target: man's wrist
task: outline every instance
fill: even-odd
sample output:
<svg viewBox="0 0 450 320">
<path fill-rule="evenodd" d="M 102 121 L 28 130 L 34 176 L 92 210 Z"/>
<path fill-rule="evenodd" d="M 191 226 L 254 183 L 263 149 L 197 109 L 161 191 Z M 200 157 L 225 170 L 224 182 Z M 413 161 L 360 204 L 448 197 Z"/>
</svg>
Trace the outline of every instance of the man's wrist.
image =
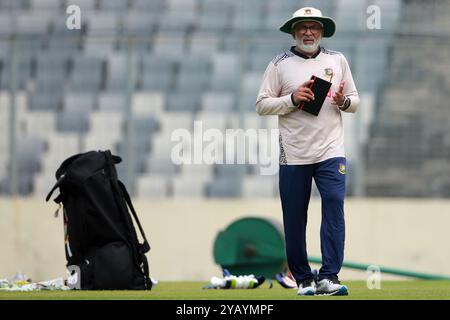
<svg viewBox="0 0 450 320">
<path fill-rule="evenodd" d="M 291 97 L 291 101 L 294 106 L 297 107 L 300 105 L 300 102 L 298 103 L 295 102 L 294 97 L 294 93 L 292 93 L 290 97 Z"/>
<path fill-rule="evenodd" d="M 338 106 L 341 111 L 345 111 L 346 110 L 350 107 L 351 103 L 351 101 L 349 97 L 345 96 L 344 95 L 344 100 L 342 104 Z"/>
</svg>

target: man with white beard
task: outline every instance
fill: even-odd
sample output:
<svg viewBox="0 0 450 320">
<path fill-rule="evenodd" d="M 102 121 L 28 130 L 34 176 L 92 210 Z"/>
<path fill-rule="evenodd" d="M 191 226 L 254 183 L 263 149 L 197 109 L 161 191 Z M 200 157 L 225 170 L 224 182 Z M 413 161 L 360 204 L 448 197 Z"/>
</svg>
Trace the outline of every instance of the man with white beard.
<svg viewBox="0 0 450 320">
<path fill-rule="evenodd" d="M 321 37 L 331 37 L 335 33 L 336 25 L 332 18 L 322 16 L 321 10 L 310 7 L 306 7 L 296 11 L 291 18 L 280 27 L 280 31 L 290 34 L 295 39 L 295 46 L 275 57 L 269 64 L 265 72 L 256 103 L 256 109 L 259 115 L 278 115 L 280 136 L 280 162 L 279 181 L 280 195 L 282 207 L 288 265 L 299 287 L 298 295 L 348 295 L 348 287 L 340 284 L 338 277 L 344 258 L 344 246 L 345 232 L 344 209 L 346 163 L 344 147 L 344 136 L 341 112 L 355 112 L 359 102 L 359 98 L 347 60 L 342 53 L 320 47 Z M 306 247 L 306 234 L 307 214 L 313 177 L 322 198 L 322 219 L 320 236 L 321 240 L 322 265 L 316 280 L 309 265 Z M 314 100 L 314 92 L 309 88 L 312 83 L 311 76 L 315 76 L 333 83 L 318 115 L 313 115 L 299 108 L 300 103 Z"/>
</svg>

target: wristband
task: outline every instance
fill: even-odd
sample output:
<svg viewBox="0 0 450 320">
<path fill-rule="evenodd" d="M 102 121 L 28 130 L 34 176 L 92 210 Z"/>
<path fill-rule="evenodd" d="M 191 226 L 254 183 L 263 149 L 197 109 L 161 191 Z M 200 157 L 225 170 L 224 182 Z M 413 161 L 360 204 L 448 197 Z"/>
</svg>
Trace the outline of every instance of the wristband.
<svg viewBox="0 0 450 320">
<path fill-rule="evenodd" d="M 346 110 L 350 107 L 351 103 L 351 101 L 349 97 L 345 96 L 344 101 L 341 107 L 340 105 L 339 108 L 341 111 L 345 111 Z"/>
</svg>

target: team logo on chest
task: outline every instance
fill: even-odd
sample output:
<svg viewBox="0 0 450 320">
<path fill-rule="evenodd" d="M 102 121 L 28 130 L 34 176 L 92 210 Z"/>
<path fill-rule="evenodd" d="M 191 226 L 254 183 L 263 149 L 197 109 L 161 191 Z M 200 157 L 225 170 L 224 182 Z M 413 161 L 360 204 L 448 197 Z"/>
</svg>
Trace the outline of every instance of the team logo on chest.
<svg viewBox="0 0 450 320">
<path fill-rule="evenodd" d="M 329 81 L 331 81 L 334 75 L 333 70 L 332 68 L 326 68 L 324 69 L 325 75 L 325 76 L 329 78 L 328 82 Z"/>
<path fill-rule="evenodd" d="M 331 68 L 326 68 L 324 69 L 325 77 L 328 78 L 328 81 L 331 82 L 334 75 L 333 69 Z M 332 97 L 331 86 L 330 89 L 327 95 L 327 97 Z"/>
</svg>

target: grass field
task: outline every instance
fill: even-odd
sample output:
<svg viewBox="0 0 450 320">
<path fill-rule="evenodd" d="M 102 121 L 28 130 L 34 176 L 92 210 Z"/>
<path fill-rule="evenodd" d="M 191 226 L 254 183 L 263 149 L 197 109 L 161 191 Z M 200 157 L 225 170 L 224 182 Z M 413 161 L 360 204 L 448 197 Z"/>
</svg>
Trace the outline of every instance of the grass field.
<svg viewBox="0 0 450 320">
<path fill-rule="evenodd" d="M 365 281 L 347 281 L 350 294 L 346 297 L 323 297 L 319 296 L 309 297 L 298 297 L 293 289 L 284 289 L 275 282 L 271 290 L 266 282 L 260 288 L 249 290 L 207 290 L 201 288 L 207 283 L 201 282 L 161 282 L 151 292 L 135 291 L 53 291 L 31 292 L 0 292 L 0 300 L 14 300 L 18 299 L 29 300 L 108 300 L 126 299 L 139 300 L 145 299 L 156 300 L 262 300 L 323 299 L 358 300 L 373 299 L 380 300 L 403 299 L 450 300 L 450 281 L 383 281 L 380 290 L 368 290 Z"/>
</svg>

